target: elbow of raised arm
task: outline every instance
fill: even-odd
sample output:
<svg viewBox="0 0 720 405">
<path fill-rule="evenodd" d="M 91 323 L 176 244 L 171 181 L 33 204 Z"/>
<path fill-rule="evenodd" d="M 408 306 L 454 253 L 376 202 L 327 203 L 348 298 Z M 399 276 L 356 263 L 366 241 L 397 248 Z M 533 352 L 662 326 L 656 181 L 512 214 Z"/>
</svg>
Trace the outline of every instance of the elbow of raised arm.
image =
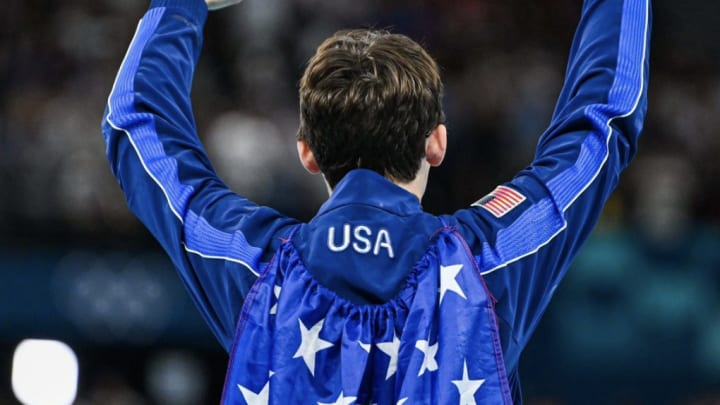
<svg viewBox="0 0 720 405">
<path fill-rule="evenodd" d="M 118 133 L 119 131 L 112 126 L 109 120 L 109 108 L 106 108 L 102 118 L 101 129 L 105 145 L 105 153 L 110 165 L 111 171 L 114 176 L 118 178 L 118 146 L 119 138 Z"/>
<path fill-rule="evenodd" d="M 643 130 L 643 125 L 646 112 L 644 98 L 640 106 L 629 116 L 612 121 L 610 125 L 613 132 L 611 147 L 614 145 L 618 156 L 618 160 L 623 169 L 629 164 L 637 153 L 639 137 Z"/>
</svg>

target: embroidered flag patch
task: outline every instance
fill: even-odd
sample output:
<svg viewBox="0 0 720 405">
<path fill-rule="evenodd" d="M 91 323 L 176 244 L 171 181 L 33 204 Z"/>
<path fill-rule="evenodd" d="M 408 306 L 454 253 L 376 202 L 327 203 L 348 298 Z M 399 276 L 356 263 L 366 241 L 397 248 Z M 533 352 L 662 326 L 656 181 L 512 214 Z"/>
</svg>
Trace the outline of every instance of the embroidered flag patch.
<svg viewBox="0 0 720 405">
<path fill-rule="evenodd" d="M 513 189 L 505 186 L 498 186 L 495 190 L 473 204 L 473 206 L 479 206 L 485 209 L 494 215 L 495 217 L 500 218 L 522 203 L 526 198 L 524 195 Z"/>
</svg>

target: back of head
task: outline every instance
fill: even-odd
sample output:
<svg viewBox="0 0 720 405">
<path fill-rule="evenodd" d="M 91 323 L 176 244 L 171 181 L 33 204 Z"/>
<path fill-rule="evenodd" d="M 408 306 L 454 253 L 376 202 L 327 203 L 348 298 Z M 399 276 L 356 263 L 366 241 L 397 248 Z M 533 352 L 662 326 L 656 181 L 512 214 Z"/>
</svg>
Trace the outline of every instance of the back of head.
<svg viewBox="0 0 720 405">
<path fill-rule="evenodd" d="M 323 42 L 309 63 L 300 83 L 300 100 L 301 122 L 297 137 L 307 143 L 331 188 L 350 170 L 360 168 L 373 170 L 394 181 L 406 183 L 415 178 L 425 151 L 425 139 L 444 119 L 441 103 L 442 85 L 436 63 L 420 45 L 405 36 L 376 30 L 354 30 L 338 32 Z"/>
</svg>

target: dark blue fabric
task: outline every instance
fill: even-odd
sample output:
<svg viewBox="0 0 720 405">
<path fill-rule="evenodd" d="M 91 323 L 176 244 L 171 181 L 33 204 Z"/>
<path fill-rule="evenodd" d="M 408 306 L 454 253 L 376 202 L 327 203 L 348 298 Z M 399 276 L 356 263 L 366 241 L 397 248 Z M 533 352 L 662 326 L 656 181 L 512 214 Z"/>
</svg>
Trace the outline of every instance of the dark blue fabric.
<svg viewBox="0 0 720 405">
<path fill-rule="evenodd" d="M 402 288 L 407 275 L 427 249 L 430 238 L 441 225 L 437 218 L 424 212 L 417 197 L 392 183 L 373 171 L 365 170 L 355 170 L 347 175 L 339 182 L 330 198 L 321 208 L 316 216 L 307 225 L 303 225 L 295 238 L 298 249 L 309 270 L 320 283 L 329 287 L 345 298 L 360 304 L 374 304 L 386 302 Z M 358 242 L 353 233 L 359 227 L 365 227 L 372 232 L 360 235 L 368 240 L 373 249 L 366 254 L 358 254 L 352 244 Z M 375 255 L 374 248 L 382 230 L 386 230 L 392 247 L 392 258 L 388 249 L 381 247 Z M 327 247 L 331 227 L 335 230 L 333 234 L 333 246 L 342 246 L 345 241 L 350 242 L 349 246 L 341 252 L 333 252 Z M 351 231 L 348 239 L 344 238 L 343 231 L 348 224 Z"/>
</svg>

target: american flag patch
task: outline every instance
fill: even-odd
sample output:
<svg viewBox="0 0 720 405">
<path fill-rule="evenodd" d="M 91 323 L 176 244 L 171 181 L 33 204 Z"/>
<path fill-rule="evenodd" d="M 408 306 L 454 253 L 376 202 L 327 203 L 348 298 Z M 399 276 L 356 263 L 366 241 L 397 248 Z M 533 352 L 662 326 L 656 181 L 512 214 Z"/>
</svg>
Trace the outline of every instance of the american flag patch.
<svg viewBox="0 0 720 405">
<path fill-rule="evenodd" d="M 495 190 L 473 204 L 473 206 L 479 206 L 485 209 L 494 215 L 495 217 L 500 218 L 522 203 L 526 198 L 524 195 L 513 189 L 505 186 L 498 186 Z"/>
</svg>

